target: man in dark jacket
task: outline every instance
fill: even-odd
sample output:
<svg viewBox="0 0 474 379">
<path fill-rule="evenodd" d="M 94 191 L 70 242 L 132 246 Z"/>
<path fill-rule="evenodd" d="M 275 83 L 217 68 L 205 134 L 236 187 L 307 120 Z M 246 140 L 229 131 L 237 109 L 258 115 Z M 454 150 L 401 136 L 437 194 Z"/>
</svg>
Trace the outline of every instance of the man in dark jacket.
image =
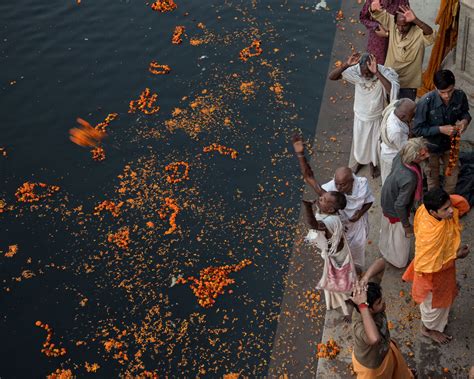
<svg viewBox="0 0 474 379">
<path fill-rule="evenodd" d="M 466 94 L 461 90 L 454 88 L 455 84 L 455 78 L 453 73 L 449 70 L 440 70 L 434 74 L 434 82 L 436 89 L 424 95 L 417 104 L 416 113 L 414 121 L 413 133 L 417 136 L 424 136 L 433 147 L 430 147 L 430 156 L 427 175 L 428 189 L 440 187 L 439 171 L 440 169 L 440 158 L 442 159 L 444 167 L 444 171 L 449 162 L 451 147 L 450 136 L 457 133 L 461 134 L 465 131 L 471 120 L 469 112 L 469 106 Z M 456 161 L 455 166 L 452 170 L 450 175 L 445 176 L 444 190 L 450 194 L 454 192 L 456 185 L 459 169 L 459 165 Z"/>
<path fill-rule="evenodd" d="M 411 239 L 413 235 L 413 228 L 410 222 L 410 213 L 415 201 L 421 201 L 422 195 L 422 171 L 420 164 L 430 157 L 426 142 L 423 138 L 411 138 L 395 157 L 393 162 L 391 171 L 383 185 L 381 195 L 381 202 L 383 214 L 381 224 L 379 247 L 381 253 L 386 260 L 393 265 L 399 268 L 407 266 L 410 251 Z"/>
</svg>

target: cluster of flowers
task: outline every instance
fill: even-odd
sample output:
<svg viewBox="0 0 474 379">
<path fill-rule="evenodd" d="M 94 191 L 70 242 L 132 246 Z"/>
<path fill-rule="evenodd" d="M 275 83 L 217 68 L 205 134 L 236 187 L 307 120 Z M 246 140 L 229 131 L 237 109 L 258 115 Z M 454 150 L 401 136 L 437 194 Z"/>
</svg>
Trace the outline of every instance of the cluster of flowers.
<svg viewBox="0 0 474 379">
<path fill-rule="evenodd" d="M 106 134 L 98 129 L 93 127 L 86 121 L 81 118 L 77 118 L 76 120 L 80 126 L 79 128 L 73 128 L 69 130 L 70 136 L 70 140 L 74 143 L 80 146 L 85 147 L 97 147 L 101 143 L 102 139 L 106 137 Z"/>
<path fill-rule="evenodd" d="M 96 125 L 94 129 L 95 129 L 100 132 L 105 133 L 108 126 L 109 126 L 110 122 L 114 120 L 118 117 L 118 113 L 110 113 L 105 119 L 104 121 Z"/>
<path fill-rule="evenodd" d="M 260 46 L 261 46 L 261 42 L 258 40 L 254 40 L 250 46 L 245 48 L 241 50 L 239 56 L 241 60 L 245 62 L 246 61 L 251 57 L 260 55 L 263 51 Z"/>
<path fill-rule="evenodd" d="M 171 11 L 177 8 L 177 6 L 173 0 L 158 0 L 151 4 L 151 8 L 155 11 L 157 11 L 162 12 L 162 13 Z"/>
<path fill-rule="evenodd" d="M 40 321 L 36 321 L 35 324 L 38 327 L 42 328 L 47 332 L 47 336 L 45 341 L 43 344 L 43 349 L 41 349 L 41 352 L 45 354 L 46 356 L 51 357 L 57 357 L 62 356 L 66 354 L 66 349 L 64 348 L 57 348 L 56 349 L 55 344 L 51 343 L 51 340 L 53 335 L 53 331 L 51 327 L 47 324 L 44 324 Z"/>
<path fill-rule="evenodd" d="M 106 156 L 105 151 L 102 146 L 97 146 L 97 147 L 91 150 L 92 158 L 94 160 L 99 162 L 105 160 Z"/>
<path fill-rule="evenodd" d="M 115 204 L 115 202 L 108 200 L 104 200 L 98 205 L 94 208 L 94 215 L 98 215 L 104 210 L 110 211 L 113 217 L 118 217 L 120 214 L 120 209 L 123 205 L 125 203 L 121 201 L 117 204 Z"/>
<path fill-rule="evenodd" d="M 129 109 L 128 113 L 134 113 L 138 110 L 142 111 L 145 114 L 150 115 L 155 113 L 160 110 L 160 106 L 155 106 L 158 96 L 156 93 L 150 96 L 150 89 L 146 88 L 140 95 L 140 99 L 130 101 L 129 105 Z"/>
<path fill-rule="evenodd" d="M 330 338 L 325 345 L 325 343 L 319 343 L 317 346 L 317 358 L 333 359 L 339 354 L 340 350 L 340 348 L 334 340 L 334 339 Z"/>
<path fill-rule="evenodd" d="M 457 166 L 459 157 L 459 153 L 461 136 L 459 132 L 456 130 L 450 137 L 450 146 L 451 144 L 449 159 L 447 166 L 446 164 L 445 175 L 447 176 L 451 176 L 452 174 L 452 170 Z"/>
<path fill-rule="evenodd" d="M 253 262 L 249 259 L 245 259 L 235 265 L 228 265 L 217 267 L 208 267 L 200 271 L 200 275 L 199 279 L 191 276 L 186 279 L 182 278 L 178 279 L 177 283 L 185 284 L 189 281 L 193 283 L 190 286 L 194 294 L 198 298 L 198 302 L 203 308 L 208 308 L 214 305 L 217 296 L 224 293 L 224 288 L 229 285 L 235 283 L 234 279 L 229 278 L 229 273 L 239 271 Z"/>
<path fill-rule="evenodd" d="M 11 258 L 17 254 L 18 250 L 18 245 L 14 244 L 16 245 L 10 245 L 8 248 L 8 253 L 7 251 L 4 255 L 4 257 L 9 258 Z"/>
<path fill-rule="evenodd" d="M 203 148 L 203 152 L 207 152 L 216 151 L 223 155 L 230 155 L 231 159 L 236 159 L 238 156 L 238 152 L 234 149 L 215 143 L 212 143 L 212 144 Z"/>
<path fill-rule="evenodd" d="M 174 32 L 173 31 L 172 42 L 174 44 L 180 44 L 182 43 L 182 39 L 181 37 L 182 35 L 185 31 L 185 27 L 183 26 L 176 26 Z"/>
<path fill-rule="evenodd" d="M 47 379 L 71 379 L 75 377 L 70 369 L 61 369 L 57 368 L 52 374 L 48 375 L 47 374 Z"/>
<path fill-rule="evenodd" d="M 181 161 L 177 161 L 179 162 L 174 162 L 169 164 L 165 167 L 165 171 L 168 173 L 167 180 L 168 183 L 173 184 L 181 182 L 185 180 L 189 179 L 188 172 L 189 174 L 189 165 L 187 162 Z M 180 171 L 180 167 L 184 167 L 184 172 L 182 173 L 178 176 L 178 175 Z"/>
<path fill-rule="evenodd" d="M 47 197 L 51 197 L 54 193 L 60 190 L 60 186 L 50 186 L 44 183 L 39 182 L 37 183 L 29 182 L 25 182 L 18 188 L 15 194 L 17 201 L 30 203 L 35 202 Z M 42 193 L 38 193 L 34 192 L 39 188 L 42 189 Z"/>
<path fill-rule="evenodd" d="M 155 75 L 161 75 L 168 74 L 171 70 L 170 66 L 166 65 L 162 65 L 157 63 L 156 61 L 152 61 L 149 65 L 149 72 Z"/>
<path fill-rule="evenodd" d="M 163 233 L 166 235 L 173 233 L 176 229 L 177 225 L 176 224 L 176 217 L 180 210 L 175 200 L 169 197 L 165 197 L 165 203 L 162 207 L 159 212 L 159 215 L 161 219 L 165 219 L 170 211 L 171 211 L 171 215 L 169 216 L 169 220 L 170 228 L 166 231 Z"/>
<path fill-rule="evenodd" d="M 109 234 L 107 239 L 109 243 L 113 243 L 117 245 L 119 248 L 128 249 L 130 240 L 129 229 L 128 227 L 124 227 L 115 233 L 111 233 Z"/>
</svg>

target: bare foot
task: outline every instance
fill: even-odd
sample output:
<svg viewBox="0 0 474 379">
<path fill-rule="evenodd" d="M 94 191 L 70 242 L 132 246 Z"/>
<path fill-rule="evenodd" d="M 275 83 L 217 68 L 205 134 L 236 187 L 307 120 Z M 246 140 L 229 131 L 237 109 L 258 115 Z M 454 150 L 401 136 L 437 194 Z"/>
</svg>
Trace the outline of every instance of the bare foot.
<svg viewBox="0 0 474 379">
<path fill-rule="evenodd" d="M 344 323 L 346 323 L 350 324 L 352 321 L 352 315 L 344 315 L 342 319 Z"/>
<path fill-rule="evenodd" d="M 444 333 L 434 330 L 430 330 L 423 326 L 421 331 L 422 335 L 423 335 L 430 338 L 436 342 L 441 344 L 445 344 L 449 343 L 452 339 L 452 336 L 450 336 Z"/>
<path fill-rule="evenodd" d="M 374 179 L 380 176 L 380 168 L 379 170 L 378 166 L 374 166 L 371 162 L 369 168 L 370 169 L 370 173 L 372 177 Z"/>
<path fill-rule="evenodd" d="M 416 369 L 410 369 L 411 373 L 412 372 L 414 379 L 417 379 L 418 378 L 417 371 Z"/>
<path fill-rule="evenodd" d="M 351 168 L 354 174 L 356 174 L 360 171 L 363 166 L 362 164 L 358 163 L 356 165 Z"/>
</svg>

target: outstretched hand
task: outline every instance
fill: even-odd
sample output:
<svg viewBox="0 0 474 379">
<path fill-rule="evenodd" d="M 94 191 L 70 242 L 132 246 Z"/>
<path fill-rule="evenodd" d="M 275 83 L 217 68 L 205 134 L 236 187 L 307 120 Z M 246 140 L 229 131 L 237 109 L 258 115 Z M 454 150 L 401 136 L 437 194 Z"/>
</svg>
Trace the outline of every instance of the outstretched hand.
<svg viewBox="0 0 474 379">
<path fill-rule="evenodd" d="M 295 151 L 295 153 L 303 153 L 304 151 L 304 144 L 302 139 L 301 136 L 295 133 L 292 137 L 293 147 Z"/>
<path fill-rule="evenodd" d="M 374 55 L 372 54 L 370 54 L 370 55 L 367 67 L 372 74 L 376 74 L 378 69 L 376 59 Z"/>
<path fill-rule="evenodd" d="M 413 22 L 416 18 L 416 16 L 409 6 L 401 6 L 399 7 L 400 11 L 397 11 L 397 13 L 404 16 L 407 22 Z"/>
<path fill-rule="evenodd" d="M 352 66 L 358 63 L 359 61 L 361 56 L 360 53 L 355 52 L 350 56 L 348 58 L 346 62 L 349 66 Z"/>
</svg>

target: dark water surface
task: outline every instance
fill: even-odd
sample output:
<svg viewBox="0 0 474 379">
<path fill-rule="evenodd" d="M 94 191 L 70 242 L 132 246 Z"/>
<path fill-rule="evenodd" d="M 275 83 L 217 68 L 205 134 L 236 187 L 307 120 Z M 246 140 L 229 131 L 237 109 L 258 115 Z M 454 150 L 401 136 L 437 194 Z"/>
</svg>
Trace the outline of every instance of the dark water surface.
<svg viewBox="0 0 474 379">
<path fill-rule="evenodd" d="M 268 366 L 301 197 L 302 187 L 288 141 L 292 131 L 299 130 L 311 138 L 317 118 L 335 30 L 334 17 L 340 1 L 327 1 L 331 11 L 314 11 L 315 3 L 308 1 L 177 1 L 178 9 L 161 15 L 141 1 L 40 2 L 23 0 L 0 4 L 0 144 L 9 156 L 0 158 L 1 189 L 0 238 L 2 290 L 0 332 L 2 337 L 0 377 L 5 378 L 44 377 L 61 367 L 79 377 L 143 376 L 148 374 L 216 377 L 228 373 L 265 376 Z M 234 280 L 211 308 L 201 308 L 188 283 L 170 286 L 178 276 L 198 278 L 200 270 L 210 266 L 236 265 L 246 258 L 253 263 L 228 277 Z M 118 118 L 108 125 L 104 162 L 93 162 L 90 152 L 68 141 L 68 131 L 80 116 L 95 126 L 110 113 L 118 113 Z M 29 180 L 61 187 L 55 195 L 31 204 L 16 201 L 15 190 Z M 137 99 L 145 87 L 158 94 L 158 114 L 128 113 L 129 101 Z M 177 160 L 189 163 L 189 179 L 175 184 L 167 182 L 164 166 Z M 47 333 L 34 324 L 38 320 L 51 326 L 54 333 L 50 341 L 68 352 L 60 357 L 49 357 L 40 352 Z M 178 205 L 177 229 L 168 235 L 168 218 L 159 218 L 168 197 Z M 94 216 L 94 207 L 104 200 L 124 203 L 117 218 L 106 212 Z M 256 39 L 261 40 L 263 53 L 242 63 L 238 52 Z M 130 245 L 125 250 L 108 241 L 108 235 L 126 227 L 130 233 Z M 215 142 L 238 151 L 237 160 L 217 152 L 203 153 L 203 148 Z M 169 75 L 152 75 L 147 68 L 152 59 L 172 67 Z M 182 45 L 173 45 L 170 41 L 175 25 L 187 27 Z M 11 245 L 18 245 L 18 253 L 10 258 L 3 256 Z M 101 367 L 92 375 L 86 368 L 95 362 Z M 249 93 L 242 93 L 241 84 L 252 82 Z M 189 43 L 193 38 L 203 42 L 195 47 Z"/>
</svg>

